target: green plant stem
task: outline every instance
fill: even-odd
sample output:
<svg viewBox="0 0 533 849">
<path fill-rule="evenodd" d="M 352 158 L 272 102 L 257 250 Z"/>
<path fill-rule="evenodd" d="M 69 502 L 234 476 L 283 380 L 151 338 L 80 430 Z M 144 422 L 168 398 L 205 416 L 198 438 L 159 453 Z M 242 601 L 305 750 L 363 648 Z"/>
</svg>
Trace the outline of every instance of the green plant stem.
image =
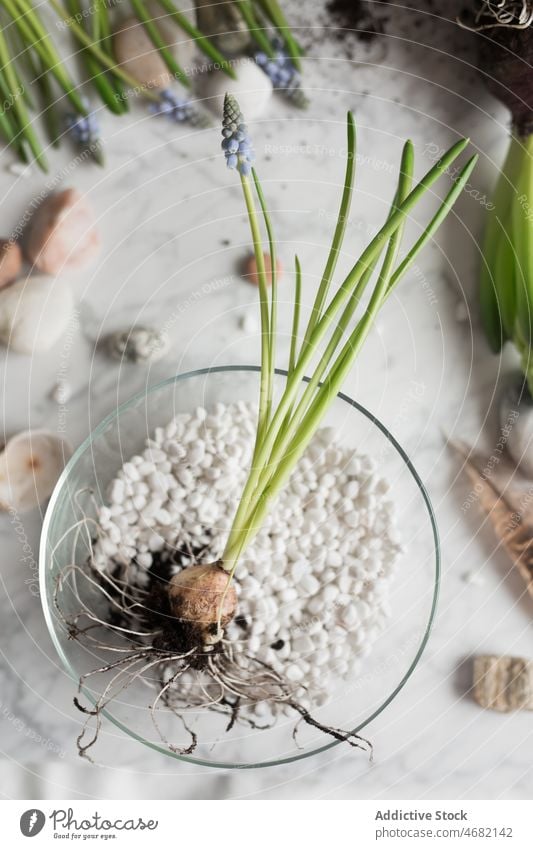
<svg viewBox="0 0 533 849">
<path fill-rule="evenodd" d="M 98 60 L 104 67 L 127 85 L 140 93 L 146 98 L 158 103 L 160 102 L 160 98 L 158 94 L 154 92 L 146 85 L 142 85 L 131 75 L 123 70 L 111 59 L 107 55 L 93 40 L 85 31 L 63 8 L 57 0 L 47 0 L 58 15 L 68 26 L 77 40 L 87 48 L 94 58 Z"/>
<path fill-rule="evenodd" d="M 284 42 L 288 53 L 295 67 L 298 71 L 302 70 L 300 59 L 304 54 L 302 49 L 298 42 L 293 35 L 288 23 L 277 0 L 257 0 L 260 7 L 276 28 Z"/>
<path fill-rule="evenodd" d="M 128 109 L 128 104 L 123 95 L 124 93 L 119 81 L 112 75 L 108 78 L 106 71 L 96 59 L 90 54 L 86 48 L 82 48 L 82 53 L 91 81 L 98 92 L 103 102 L 112 113 L 120 115 L 125 113 Z M 94 42 L 107 52 L 107 48 L 104 44 L 102 30 L 106 28 L 106 22 L 102 15 L 105 5 L 98 0 L 92 0 L 90 5 L 92 26 L 92 35 Z"/>
<path fill-rule="evenodd" d="M 53 74 L 63 90 L 81 115 L 86 115 L 87 111 L 81 99 L 75 90 L 76 86 L 69 77 L 64 68 L 58 55 L 51 44 L 50 40 L 46 41 L 34 27 L 36 15 L 33 9 L 29 10 L 23 5 L 17 5 L 17 0 L 3 0 L 4 6 L 23 37 L 27 44 L 31 46 L 39 56 L 44 66 Z"/>
<path fill-rule="evenodd" d="M 270 367 L 270 351 L 271 333 L 268 303 L 268 291 L 262 241 L 253 196 L 249 179 L 241 174 L 241 182 L 251 231 L 258 276 L 261 325 L 261 376 L 258 424 L 254 454 L 259 451 L 263 435 L 268 425 L 268 412 L 270 405 L 269 388 L 272 384 L 269 379 Z"/>
<path fill-rule="evenodd" d="M 301 265 L 298 256 L 295 254 L 295 289 L 293 315 L 289 358 L 288 367 L 288 374 L 290 375 L 294 369 L 296 361 L 297 344 L 298 340 L 300 314 L 301 306 L 301 288 L 302 276 Z"/>
<path fill-rule="evenodd" d="M 11 93 L 12 105 L 13 111 L 19 124 L 21 132 L 26 139 L 36 161 L 43 171 L 47 172 L 48 168 L 46 158 L 42 150 L 36 134 L 32 127 L 30 118 L 23 99 L 19 92 L 17 75 L 15 73 L 12 66 L 12 61 L 3 31 L 0 27 L 0 61 L 7 85 Z"/>
<path fill-rule="evenodd" d="M 199 49 L 215 63 L 232 79 L 236 79 L 235 73 L 226 57 L 213 45 L 209 39 L 188 20 L 186 16 L 179 11 L 171 0 L 159 0 L 160 4 L 168 15 L 177 23 L 179 27 L 194 39 Z"/>
<path fill-rule="evenodd" d="M 481 318 L 490 347 L 496 353 L 500 351 L 504 342 L 508 339 L 512 338 L 516 311 L 516 278 L 515 259 L 509 233 L 505 228 L 510 224 L 511 212 L 516 184 L 522 161 L 522 145 L 517 138 L 511 137 L 509 148 L 492 200 L 492 209 L 487 210 L 485 231 L 483 237 L 482 259 L 479 291 Z"/>
<path fill-rule="evenodd" d="M 236 565 L 234 560 L 235 552 L 239 547 L 239 537 L 246 529 L 248 507 L 277 438 L 278 432 L 297 393 L 307 365 L 337 312 L 352 293 L 369 266 L 381 252 L 384 240 L 389 239 L 402 223 L 409 212 L 437 179 L 445 172 L 464 149 L 469 140 L 463 139 L 455 144 L 426 174 L 393 213 L 364 251 L 333 298 L 312 332 L 308 346 L 302 350 L 266 433 L 263 438 L 261 448 L 251 469 L 233 523 L 222 559 L 226 568 L 230 570 Z M 263 491 L 259 497 L 263 499 L 269 494 Z"/>
<path fill-rule="evenodd" d="M 527 358 L 524 369 L 528 374 L 531 370 L 530 357 L 530 350 L 533 343 L 533 260 L 531 212 L 533 201 L 533 136 L 519 140 L 520 150 L 516 155 L 519 162 L 516 183 L 516 195 L 512 200 L 510 215 L 506 223 L 511 233 L 511 241 L 515 256 L 516 306 L 516 325 L 520 332 L 522 343 L 527 349 Z M 522 346 L 522 357 L 526 351 Z"/>
<path fill-rule="evenodd" d="M 159 52 L 169 70 L 174 76 L 178 80 L 185 86 L 190 87 L 190 83 L 185 72 L 180 66 L 174 58 L 171 51 L 165 43 L 163 39 L 160 31 L 147 10 L 142 0 L 130 0 L 137 17 L 141 22 L 145 28 L 148 35 L 153 44 Z"/>
<path fill-rule="evenodd" d="M 355 167 L 356 129 L 353 114 L 348 111 L 347 120 L 347 154 L 346 171 L 344 181 L 344 186 L 334 234 L 323 275 L 317 291 L 304 338 L 303 347 L 307 345 L 317 322 L 320 318 L 336 267 L 349 218 L 355 173 Z"/>
<path fill-rule="evenodd" d="M 268 336 L 269 342 L 269 355 L 268 378 L 266 424 L 269 422 L 271 413 L 276 349 L 277 323 L 277 259 L 276 246 L 270 217 L 262 189 L 254 168 L 252 174 L 256 191 L 262 212 L 268 239 L 271 269 L 270 305 L 269 328 Z M 268 284 L 265 272 L 265 282 L 268 299 Z"/>
<path fill-rule="evenodd" d="M 304 424 L 296 433 L 266 487 L 257 499 L 247 522 L 246 537 L 240 541 L 240 551 L 244 550 L 263 523 L 268 511 L 270 503 L 284 485 L 318 428 L 332 400 L 338 393 L 364 341 L 383 302 L 402 275 L 397 272 L 393 275 L 389 275 L 391 266 L 386 258 L 385 263 L 388 267 L 383 270 L 366 312 L 342 352 L 306 414 Z M 444 217 L 464 187 L 477 160 L 475 155 L 467 164 L 462 171 L 457 183 L 448 195 L 443 205 L 446 210 L 440 220 Z"/>
<path fill-rule="evenodd" d="M 257 43 L 260 48 L 271 58 L 275 58 L 275 53 L 271 43 L 257 19 L 254 12 L 252 4 L 247 0 L 232 0 L 239 10 L 248 28 L 251 35 Z"/>
</svg>

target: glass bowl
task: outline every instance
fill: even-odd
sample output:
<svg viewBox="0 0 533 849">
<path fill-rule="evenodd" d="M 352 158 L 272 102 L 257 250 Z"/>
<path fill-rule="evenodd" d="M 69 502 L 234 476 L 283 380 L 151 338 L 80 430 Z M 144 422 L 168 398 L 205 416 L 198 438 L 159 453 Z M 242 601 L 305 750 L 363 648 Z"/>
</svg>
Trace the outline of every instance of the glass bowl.
<svg viewBox="0 0 533 849">
<path fill-rule="evenodd" d="M 352 680 L 339 679 L 333 687 L 327 704 L 312 713 L 323 724 L 370 735 L 367 726 L 388 706 L 410 678 L 427 643 L 436 608 L 440 570 L 438 532 L 429 497 L 408 456 L 384 426 L 359 403 L 340 393 L 331 405 L 323 424 L 335 428 L 336 441 L 373 457 L 390 486 L 389 496 L 394 504 L 404 550 L 389 588 L 391 614 L 368 655 L 361 660 L 359 674 Z M 114 410 L 90 435 L 71 458 L 55 488 L 45 518 L 41 544 L 40 575 L 44 614 L 55 647 L 70 676 L 78 683 L 80 675 L 105 664 L 109 657 L 70 638 L 54 599 L 58 575 L 69 562 L 83 563 L 87 556 L 87 535 L 78 531 L 81 516 L 94 517 L 97 506 L 106 502 L 106 488 L 124 461 L 143 449 L 144 439 L 179 413 L 193 412 L 199 405 L 208 409 L 218 402 L 250 401 L 257 404 L 260 371 L 257 367 L 231 366 L 194 371 L 160 382 Z M 105 709 L 102 714 L 133 738 L 163 754 L 197 764 L 225 768 L 248 768 L 275 765 L 307 757 L 337 745 L 346 745 L 306 725 L 294 740 L 294 718 L 281 717 L 273 728 L 262 730 L 236 724 L 226 733 L 227 719 L 206 709 L 186 718 L 188 723 L 194 722 L 201 741 L 192 755 L 177 754 L 163 744 L 151 720 L 146 685 L 138 679 Z M 94 701 L 103 690 L 95 675 L 83 689 L 85 697 Z M 58 592 L 59 607 L 66 611 L 73 604 L 66 587 Z M 171 714 L 164 716 L 165 732 L 172 733 L 179 720 Z M 284 387 L 285 372 L 276 372 L 275 391 L 278 395 Z"/>
</svg>

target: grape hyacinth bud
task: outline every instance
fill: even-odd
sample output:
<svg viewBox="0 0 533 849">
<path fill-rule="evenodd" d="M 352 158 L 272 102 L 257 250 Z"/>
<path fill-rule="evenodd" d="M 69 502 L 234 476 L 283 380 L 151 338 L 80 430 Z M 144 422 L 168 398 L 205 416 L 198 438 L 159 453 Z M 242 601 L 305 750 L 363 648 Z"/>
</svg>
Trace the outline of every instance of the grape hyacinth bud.
<svg viewBox="0 0 533 849">
<path fill-rule="evenodd" d="M 68 113 L 64 120 L 66 131 L 76 146 L 84 150 L 88 150 L 97 163 L 103 165 L 104 161 L 100 137 L 100 128 L 98 120 L 95 113 L 88 111 L 88 115 L 81 115 L 78 113 Z M 86 107 L 88 110 L 88 105 L 86 102 Z"/>
<path fill-rule="evenodd" d="M 227 93 L 224 102 L 222 134 L 224 138 L 221 145 L 225 155 L 227 167 L 231 169 L 236 169 L 243 177 L 250 174 L 255 157 L 248 131 L 238 104 L 234 96 Z"/>
<path fill-rule="evenodd" d="M 201 127 L 208 126 L 209 120 L 198 111 L 193 102 L 176 94 L 172 89 L 167 88 L 160 92 L 160 99 L 159 103 L 151 103 L 148 108 L 152 114 L 161 116 L 162 115 L 178 123 L 188 122 L 194 126 Z"/>
<path fill-rule="evenodd" d="M 308 100 L 301 87 L 301 75 L 284 49 L 281 41 L 275 39 L 272 44 L 276 55 L 272 58 L 262 51 L 257 52 L 254 56 L 256 63 L 270 79 L 274 88 L 280 91 L 300 108 L 307 108 Z"/>
<path fill-rule="evenodd" d="M 68 113 L 65 118 L 65 126 L 68 133 L 74 142 L 80 146 L 88 146 L 98 142 L 100 137 L 100 130 L 98 121 L 94 113 L 89 113 L 86 117 L 77 113 Z"/>
</svg>

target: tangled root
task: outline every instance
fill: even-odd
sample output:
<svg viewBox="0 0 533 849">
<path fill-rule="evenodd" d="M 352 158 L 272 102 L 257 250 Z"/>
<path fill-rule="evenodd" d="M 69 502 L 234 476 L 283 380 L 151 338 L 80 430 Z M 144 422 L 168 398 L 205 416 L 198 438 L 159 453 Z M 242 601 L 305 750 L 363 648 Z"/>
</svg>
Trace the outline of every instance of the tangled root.
<svg viewBox="0 0 533 849">
<path fill-rule="evenodd" d="M 239 723 L 257 729 L 269 729 L 276 722 L 262 724 L 252 717 L 250 708 L 261 703 L 286 705 L 300 716 L 293 729 L 293 738 L 298 746 L 298 728 L 306 724 L 337 740 L 372 753 L 371 743 L 355 733 L 327 726 L 318 721 L 299 700 L 304 689 L 301 684 L 293 685 L 271 666 L 239 649 L 238 645 L 224 637 L 215 645 L 208 648 L 191 643 L 190 632 L 180 626 L 170 607 L 168 586 L 174 567 L 179 561 L 159 558 L 148 572 L 149 582 L 144 588 L 128 580 L 128 564 L 116 563 L 111 571 L 99 571 L 90 556 L 83 568 L 73 563 L 62 570 L 56 578 L 54 604 L 70 638 L 77 641 L 100 658 L 108 654 L 110 660 L 81 675 L 74 704 L 87 717 L 77 740 L 78 754 L 90 760 L 89 750 L 97 743 L 105 709 L 135 682 L 145 685 L 154 692 L 149 708 L 152 722 L 162 743 L 172 752 L 181 755 L 192 755 L 199 742 L 197 734 L 187 722 L 186 716 L 189 711 L 209 710 L 227 716 L 226 732 Z M 188 745 L 179 746 L 172 742 L 163 731 L 158 720 L 163 707 L 178 718 L 189 738 Z M 103 675 L 110 676 L 104 688 L 88 707 L 79 698 L 93 679 Z M 184 686 L 181 680 L 186 673 L 193 677 L 194 686 Z M 188 546 L 185 553 L 198 561 L 204 552 L 192 552 Z M 65 597 L 68 602 L 68 612 L 62 608 Z M 93 540 L 88 538 L 91 555 Z"/>
</svg>

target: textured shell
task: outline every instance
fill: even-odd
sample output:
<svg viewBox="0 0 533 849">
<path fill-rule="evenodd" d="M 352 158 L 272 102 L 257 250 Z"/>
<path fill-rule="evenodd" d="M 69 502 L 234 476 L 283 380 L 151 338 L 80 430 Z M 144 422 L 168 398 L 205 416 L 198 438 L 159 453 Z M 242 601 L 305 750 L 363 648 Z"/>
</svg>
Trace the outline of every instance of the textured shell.
<svg viewBox="0 0 533 849">
<path fill-rule="evenodd" d="M 114 332 L 107 338 L 107 350 L 114 359 L 132 362 L 154 362 L 160 359 L 167 353 L 169 346 L 169 340 L 165 333 L 153 328 L 139 326 L 127 330 Z"/>
<path fill-rule="evenodd" d="M 24 512 L 43 503 L 51 494 L 66 462 L 72 454 L 72 449 L 67 442 L 52 432 L 41 430 L 21 432 L 9 440 L 0 456 L 0 509 Z"/>
</svg>

